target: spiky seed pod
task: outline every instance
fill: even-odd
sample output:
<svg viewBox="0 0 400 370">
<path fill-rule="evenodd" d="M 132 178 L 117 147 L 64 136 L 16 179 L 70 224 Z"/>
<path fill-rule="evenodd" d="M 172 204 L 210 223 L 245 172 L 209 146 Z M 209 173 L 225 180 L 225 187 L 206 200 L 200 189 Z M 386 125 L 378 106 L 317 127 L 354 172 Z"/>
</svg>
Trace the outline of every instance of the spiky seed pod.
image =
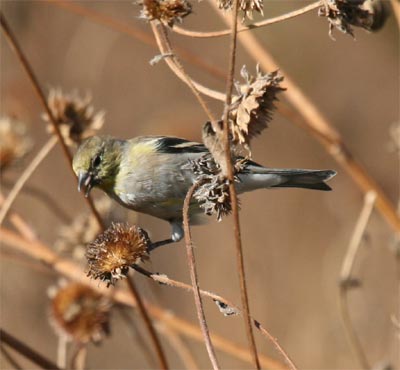
<svg viewBox="0 0 400 370">
<path fill-rule="evenodd" d="M 190 168 L 196 176 L 196 182 L 202 183 L 192 196 L 199 202 L 200 207 L 204 209 L 204 212 L 208 215 L 216 214 L 218 222 L 222 219 L 222 217 L 230 213 L 232 209 L 231 204 L 231 200 L 229 188 L 229 182 L 227 178 L 222 175 L 220 166 L 216 163 L 210 154 L 205 154 L 205 155 L 196 160 L 190 160 L 184 168 Z M 246 164 L 246 160 L 242 158 L 236 158 L 234 169 L 236 174 L 245 169 Z M 239 181 L 238 177 L 235 175 L 235 181 Z"/>
<path fill-rule="evenodd" d="M 192 7 L 190 3 L 186 0 L 142 0 L 137 3 L 143 7 L 140 14 L 140 17 L 149 21 L 154 20 L 158 20 L 167 25 L 171 27 L 176 23 L 182 23 L 184 17 L 188 16 L 192 11 Z"/>
<path fill-rule="evenodd" d="M 242 22 L 244 22 L 246 18 L 246 17 L 252 20 L 253 18 L 253 12 L 256 11 L 263 15 L 263 0 L 239 0 L 239 8 L 243 13 Z M 232 10 L 233 8 L 233 0 L 217 0 L 218 6 L 220 9 L 227 10 Z"/>
<path fill-rule="evenodd" d="M 276 108 L 274 103 L 277 99 L 277 94 L 285 90 L 280 84 L 284 78 L 276 71 L 267 74 L 263 74 L 257 65 L 257 72 L 256 76 L 251 76 L 248 72 L 246 66 L 242 66 L 241 74 L 246 83 L 243 84 L 235 83 L 238 94 L 233 100 L 229 118 L 233 143 L 244 144 L 247 146 L 251 139 L 261 133 L 267 126 L 269 121 L 271 121 L 273 112 Z"/>
<path fill-rule="evenodd" d="M 327 17 L 329 24 L 329 34 L 332 39 L 333 37 L 332 33 L 335 28 L 343 33 L 348 34 L 354 37 L 354 34 L 352 26 L 364 28 L 368 31 L 376 31 L 383 27 L 389 13 L 387 8 L 381 0 L 328 0 L 318 11 L 318 15 L 321 16 Z"/>
<path fill-rule="evenodd" d="M 105 336 L 109 334 L 109 314 L 111 305 L 108 299 L 93 290 L 87 286 L 77 283 L 68 283 L 65 285 L 51 289 L 50 320 L 59 335 L 65 335 L 68 339 L 81 343 L 87 343 L 91 341 L 96 343 L 102 340 Z"/>
<path fill-rule="evenodd" d="M 88 263 L 88 270 L 87 275 L 94 279 L 99 279 L 107 283 L 107 287 L 110 285 L 114 285 L 116 281 L 127 276 L 130 266 L 148 258 L 147 252 L 150 244 L 150 240 L 146 231 L 137 226 L 130 226 L 126 224 L 117 223 L 113 223 L 107 230 L 102 233 L 92 242 L 87 245 L 86 256 Z"/>
<path fill-rule="evenodd" d="M 51 89 L 48 98 L 48 105 L 60 129 L 62 135 L 67 145 L 71 146 L 78 145 L 86 138 L 93 135 L 102 128 L 104 121 L 104 111 L 95 112 L 91 103 L 92 99 L 88 94 L 84 97 L 80 97 L 77 92 L 66 94 L 59 89 Z M 53 133 L 54 129 L 47 114 L 43 114 L 43 119 L 48 123 L 48 130 Z"/>
<path fill-rule="evenodd" d="M 26 125 L 15 119 L 8 117 L 0 117 L 0 169 L 2 171 L 25 156 L 29 152 L 32 147 L 32 141 L 28 134 Z"/>
</svg>

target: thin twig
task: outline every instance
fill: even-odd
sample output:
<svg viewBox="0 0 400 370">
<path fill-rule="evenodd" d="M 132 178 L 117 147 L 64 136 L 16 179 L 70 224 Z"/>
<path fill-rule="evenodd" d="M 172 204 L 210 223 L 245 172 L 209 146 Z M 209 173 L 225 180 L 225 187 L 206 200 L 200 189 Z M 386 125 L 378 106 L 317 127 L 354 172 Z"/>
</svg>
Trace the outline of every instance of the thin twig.
<svg viewBox="0 0 400 370">
<path fill-rule="evenodd" d="M 71 171 L 76 181 L 78 180 L 74 173 L 72 167 L 72 156 L 66 144 L 56 120 L 48 104 L 44 94 L 29 62 L 23 52 L 18 42 L 4 16 L 2 11 L 0 11 L 0 21 L 3 32 L 10 45 L 10 46 L 15 53 L 28 76 L 31 83 L 46 113 L 49 118 L 65 156 L 68 162 Z M 103 222 L 93 203 L 92 198 L 89 196 L 85 198 L 100 227 L 104 228 Z"/>
<path fill-rule="evenodd" d="M 250 24 L 241 26 L 237 28 L 237 33 L 239 33 L 263 27 L 285 21 L 307 13 L 311 11 L 320 7 L 323 1 L 318 1 L 302 8 L 282 15 Z M 178 34 L 195 38 L 212 38 L 224 36 L 231 34 L 231 30 L 229 29 L 218 31 L 205 32 L 188 30 L 182 27 L 174 25 L 172 29 L 174 32 Z"/>
<path fill-rule="evenodd" d="M 71 223 L 72 219 L 64 209 L 57 203 L 53 197 L 40 187 L 29 184 L 25 184 L 25 185 L 21 190 L 22 195 L 26 195 L 34 198 L 40 202 L 46 207 L 58 218 L 64 223 Z M 14 183 L 7 179 L 1 178 L 1 185 L 5 188 L 12 188 Z"/>
<path fill-rule="evenodd" d="M 250 312 L 245 272 L 240 226 L 238 201 L 234 178 L 234 172 L 231 155 L 230 140 L 229 115 L 231 104 L 234 81 L 235 64 L 236 60 L 237 32 L 237 20 L 239 4 L 239 0 L 233 0 L 231 32 L 229 66 L 226 87 L 226 97 L 223 116 L 223 141 L 227 175 L 229 182 L 229 190 L 232 208 L 232 213 L 234 225 L 234 231 L 236 255 L 241 295 L 241 301 L 243 309 L 243 316 L 245 324 L 247 338 L 250 350 L 253 356 L 254 365 L 257 369 L 261 369 L 258 357 L 256 345 L 254 337 L 253 328 L 251 324 Z"/>
<path fill-rule="evenodd" d="M 400 219 L 396 212 L 395 208 L 382 190 L 364 168 L 353 156 L 345 144 L 343 138 L 330 122 L 323 115 L 314 104 L 291 78 L 280 68 L 281 73 L 285 76 L 285 84 L 287 89 L 284 95 L 296 109 L 300 117 L 309 131 L 319 140 L 327 151 L 350 175 L 361 190 L 365 193 L 372 190 L 377 194 L 376 207 L 386 221 L 395 231 L 400 232 Z M 238 35 L 239 40 L 244 48 L 263 69 L 272 71 L 278 69 L 277 64 L 274 59 L 251 32 L 246 32 Z M 223 12 L 220 11 L 213 0 L 208 0 L 225 22 L 229 25 L 229 20 L 225 18 Z"/>
<path fill-rule="evenodd" d="M 340 275 L 339 296 L 340 311 L 348 339 L 356 357 L 357 358 L 362 369 L 370 369 L 370 366 L 354 327 L 349 312 L 347 296 L 349 288 L 353 287 L 356 281 L 351 276 L 355 260 L 361 244 L 362 238 L 365 232 L 368 222 L 376 201 L 376 195 L 374 192 L 370 192 L 365 195 L 363 207 L 356 224 L 343 261 Z"/>
<path fill-rule="evenodd" d="M 9 352 L 2 343 L 1 345 L 0 343 L 0 351 L 4 358 L 6 359 L 13 369 L 20 370 L 24 370 Z"/>
<path fill-rule="evenodd" d="M 219 369 L 218 361 L 215 352 L 210 336 L 202 302 L 197 274 L 195 259 L 189 222 L 189 210 L 191 199 L 195 191 L 201 184 L 201 182 L 197 182 L 192 186 L 191 186 L 186 195 L 183 206 L 183 220 L 184 234 L 187 256 L 188 263 L 196 308 L 198 318 L 208 354 L 214 370 Z"/>
<path fill-rule="evenodd" d="M 155 39 L 147 33 L 141 30 L 141 29 L 130 24 L 129 25 L 117 20 L 112 17 L 92 9 L 87 8 L 74 1 L 50 0 L 44 0 L 50 4 L 79 15 L 96 23 L 107 27 L 108 28 L 135 39 L 149 46 L 156 47 Z M 219 78 L 224 77 L 225 74 L 223 70 L 211 63 L 206 62 L 203 57 L 201 57 L 185 48 L 180 46 L 175 46 L 175 49 L 182 59 L 203 70 L 213 77 Z"/>
<path fill-rule="evenodd" d="M 38 241 L 29 241 L 17 234 L 5 228 L 0 228 L 0 241 L 29 256 L 39 261 L 61 275 L 69 279 L 89 286 L 96 291 L 122 304 L 132 307 L 136 307 L 136 302 L 132 296 L 128 291 L 120 289 L 116 289 L 112 291 L 97 283 L 96 281 L 88 280 L 86 275 L 80 266 L 75 262 L 62 257 L 46 245 Z M 197 326 L 174 315 L 169 311 L 155 305 L 147 302 L 146 305 L 150 314 L 157 320 L 163 322 L 177 332 L 187 337 L 195 340 L 201 342 L 203 341 L 203 335 Z M 232 356 L 248 363 L 251 363 L 252 357 L 248 349 L 238 345 L 216 334 L 210 334 L 216 348 Z M 277 369 L 285 369 L 285 366 L 278 361 L 272 359 L 264 355 L 260 355 L 260 360 L 263 367 Z"/>
<path fill-rule="evenodd" d="M 128 276 L 127 281 L 129 290 L 134 298 L 136 302 L 136 306 L 142 319 L 145 324 L 151 340 L 156 351 L 157 356 L 160 368 L 163 369 L 168 369 L 168 366 L 166 357 L 160 341 L 149 316 L 147 312 L 146 308 L 136 287 L 132 277 Z"/>
<path fill-rule="evenodd" d="M 7 196 L 0 210 L 0 226 L 6 217 L 9 210 L 23 187 L 41 163 L 47 156 L 57 143 L 57 137 L 51 136 L 48 140 L 42 147 L 25 169 L 20 176 Z"/>
<path fill-rule="evenodd" d="M 71 361 L 69 368 L 73 370 L 84 370 L 87 354 L 87 345 L 83 343 L 76 343 L 75 346 L 75 350 L 72 356 Z"/>
<path fill-rule="evenodd" d="M 67 366 L 67 358 L 68 340 L 66 336 L 61 334 L 62 335 L 58 335 L 57 352 L 57 366 L 62 369 L 65 369 Z"/>
<path fill-rule="evenodd" d="M 203 98 L 199 92 L 203 92 L 208 91 L 211 95 L 213 91 L 205 87 L 192 80 L 186 73 L 181 64 L 179 60 L 175 54 L 169 41 L 168 36 L 166 32 L 165 27 L 162 23 L 157 20 L 154 20 L 150 22 L 157 44 L 164 59 L 167 64 L 177 77 L 187 84 L 197 99 L 199 103 L 203 109 L 206 113 L 210 121 L 215 121 L 214 117 Z"/>
<path fill-rule="evenodd" d="M 3 329 L 0 328 L 0 337 L 3 343 L 7 345 L 34 363 L 41 367 L 45 369 L 53 370 L 57 370 L 59 369 L 56 364 L 51 361 L 18 339 L 13 336 Z"/>
<path fill-rule="evenodd" d="M 174 349 L 177 354 L 180 358 L 184 367 L 184 368 L 192 370 L 198 370 L 199 368 L 192 354 L 188 348 L 187 344 L 183 341 L 180 335 L 173 330 L 168 326 L 163 323 L 157 323 L 157 328 L 168 340 L 170 344 Z"/>
</svg>

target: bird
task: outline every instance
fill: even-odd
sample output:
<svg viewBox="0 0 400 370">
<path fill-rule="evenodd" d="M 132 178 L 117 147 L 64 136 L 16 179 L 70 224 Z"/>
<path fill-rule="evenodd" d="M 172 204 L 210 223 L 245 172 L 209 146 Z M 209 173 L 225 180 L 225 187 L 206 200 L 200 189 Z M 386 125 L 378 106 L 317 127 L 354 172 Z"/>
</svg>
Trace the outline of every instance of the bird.
<svg viewBox="0 0 400 370">
<path fill-rule="evenodd" d="M 169 222 L 171 226 L 171 234 L 170 238 L 154 243 L 152 249 L 170 243 L 179 241 L 184 237 L 182 208 L 186 194 L 196 180 L 196 175 L 187 163 L 191 161 L 195 161 L 210 153 L 203 144 L 176 137 L 164 136 L 140 136 L 127 140 L 101 135 L 90 137 L 83 141 L 77 150 L 73 158 L 72 167 L 78 179 L 78 191 L 84 191 L 87 197 L 93 187 L 99 188 L 122 206 L 140 213 L 144 213 Z M 240 171 L 236 174 L 237 180 L 235 184 L 238 194 L 265 188 L 300 188 L 327 191 L 332 189 L 326 182 L 336 175 L 335 170 L 285 169 L 264 167 L 249 159 Z M 206 216 L 197 201 L 193 198 L 190 210 L 190 222 L 194 225 L 203 223 Z"/>
</svg>

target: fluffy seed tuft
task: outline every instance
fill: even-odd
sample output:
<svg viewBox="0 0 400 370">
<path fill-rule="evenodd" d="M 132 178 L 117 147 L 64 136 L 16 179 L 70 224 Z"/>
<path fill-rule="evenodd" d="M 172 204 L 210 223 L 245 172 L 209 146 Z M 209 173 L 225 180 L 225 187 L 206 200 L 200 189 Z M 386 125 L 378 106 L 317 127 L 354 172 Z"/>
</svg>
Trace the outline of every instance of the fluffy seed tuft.
<svg viewBox="0 0 400 370">
<path fill-rule="evenodd" d="M 130 266 L 148 258 L 147 251 L 150 244 L 150 240 L 145 230 L 137 226 L 130 226 L 126 224 L 117 223 L 113 223 L 107 230 L 97 236 L 95 240 L 87 245 L 86 256 L 88 263 L 88 270 L 87 275 L 94 279 L 99 279 L 107 283 L 107 287 L 110 285 L 114 285 L 116 281 L 127 276 Z"/>
<path fill-rule="evenodd" d="M 239 8 L 243 13 L 242 22 L 244 22 L 246 18 L 246 17 L 252 20 L 253 18 L 253 11 L 256 11 L 263 15 L 263 0 L 239 0 Z M 233 0 L 217 0 L 218 6 L 220 9 L 227 10 L 232 10 L 233 8 Z"/>
<path fill-rule="evenodd" d="M 86 138 L 93 135 L 99 130 L 101 129 L 104 123 L 104 111 L 95 112 L 91 104 L 92 98 L 88 95 L 82 98 L 75 92 L 68 94 L 63 93 L 60 89 L 51 89 L 48 98 L 48 105 L 60 129 L 62 135 L 67 145 L 71 146 L 78 145 Z M 48 130 L 51 132 L 55 132 L 47 114 L 43 114 L 43 119 L 50 124 L 48 124 Z"/>
<path fill-rule="evenodd" d="M 109 334 L 109 313 L 111 304 L 106 298 L 87 286 L 77 283 L 68 283 L 65 285 L 52 289 L 52 293 L 50 309 L 50 316 L 51 322 L 58 333 L 65 336 L 69 339 L 81 343 L 86 343 L 91 341 L 96 343 L 102 340 L 105 336 Z"/>
</svg>

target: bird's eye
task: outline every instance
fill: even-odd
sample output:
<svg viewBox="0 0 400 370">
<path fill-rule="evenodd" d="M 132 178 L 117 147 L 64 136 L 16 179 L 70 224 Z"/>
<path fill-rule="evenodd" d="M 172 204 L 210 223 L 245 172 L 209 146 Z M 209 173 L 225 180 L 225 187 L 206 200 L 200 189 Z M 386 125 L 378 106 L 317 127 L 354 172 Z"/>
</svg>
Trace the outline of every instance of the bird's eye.
<svg viewBox="0 0 400 370">
<path fill-rule="evenodd" d="M 100 155 L 98 155 L 94 158 L 93 162 L 93 166 L 95 167 L 99 166 L 101 162 L 101 158 Z"/>
</svg>

